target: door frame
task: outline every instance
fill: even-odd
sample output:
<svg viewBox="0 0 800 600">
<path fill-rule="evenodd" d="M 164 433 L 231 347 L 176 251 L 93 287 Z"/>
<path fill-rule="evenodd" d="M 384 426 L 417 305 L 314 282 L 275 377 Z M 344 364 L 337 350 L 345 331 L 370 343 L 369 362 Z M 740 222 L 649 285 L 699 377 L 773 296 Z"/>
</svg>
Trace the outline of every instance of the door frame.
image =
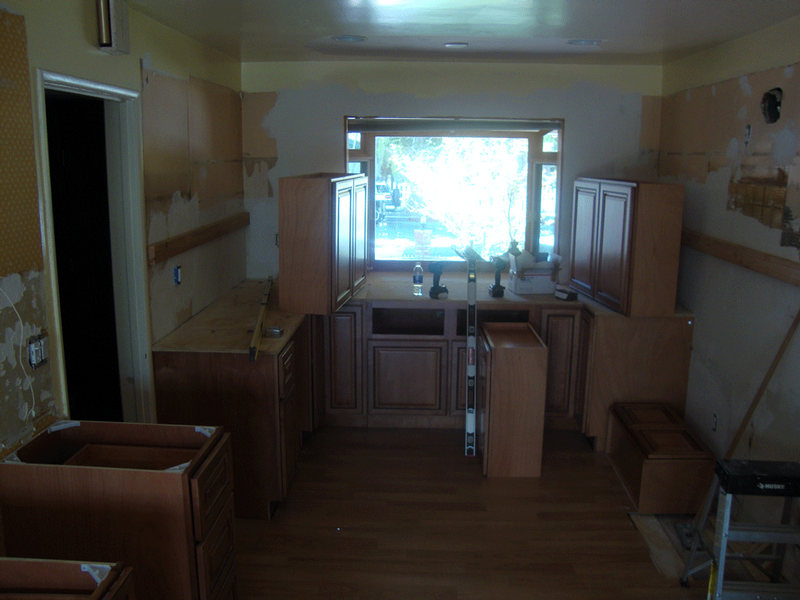
<svg viewBox="0 0 800 600">
<path fill-rule="evenodd" d="M 123 416 L 126 422 L 156 422 L 155 400 L 151 349 L 152 345 L 146 251 L 145 211 L 143 185 L 141 101 L 139 92 L 37 69 L 35 94 L 38 125 L 37 163 L 39 172 L 39 202 L 44 262 L 53 391 L 56 403 L 68 411 L 68 403 L 55 249 L 45 104 L 45 90 L 56 90 L 103 100 L 106 123 L 106 147 L 112 246 L 112 265 Z M 87 349 L 86 359 L 91 361 L 91 349 Z"/>
</svg>

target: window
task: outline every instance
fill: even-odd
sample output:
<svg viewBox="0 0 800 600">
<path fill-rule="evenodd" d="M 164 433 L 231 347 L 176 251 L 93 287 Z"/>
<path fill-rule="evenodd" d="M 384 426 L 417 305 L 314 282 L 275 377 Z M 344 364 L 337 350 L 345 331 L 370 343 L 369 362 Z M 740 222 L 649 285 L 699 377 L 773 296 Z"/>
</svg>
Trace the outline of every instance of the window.
<svg viewBox="0 0 800 600">
<path fill-rule="evenodd" d="M 454 250 L 471 246 L 485 259 L 504 254 L 512 242 L 533 253 L 554 251 L 557 246 L 558 190 L 562 122 L 557 121 L 439 119 L 409 119 L 347 118 L 348 172 L 366 172 L 370 180 L 370 262 L 374 268 L 393 268 L 412 261 L 464 261 Z"/>
</svg>

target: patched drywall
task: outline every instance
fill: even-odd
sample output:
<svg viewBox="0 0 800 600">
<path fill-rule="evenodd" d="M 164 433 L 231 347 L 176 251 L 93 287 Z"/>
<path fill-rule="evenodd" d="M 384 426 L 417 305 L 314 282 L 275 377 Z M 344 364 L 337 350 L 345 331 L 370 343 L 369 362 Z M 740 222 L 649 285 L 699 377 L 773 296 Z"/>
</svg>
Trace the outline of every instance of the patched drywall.
<svg viewBox="0 0 800 600">
<path fill-rule="evenodd" d="M 3 400 L 0 404 L 0 456 L 17 442 L 33 432 L 35 422 L 49 413 L 55 417 L 62 417 L 66 414 L 65 407 L 56 404 L 52 396 L 51 371 L 49 361 L 33 369 L 28 362 L 28 339 L 43 333 L 46 314 L 44 306 L 43 277 L 41 272 L 29 271 L 21 274 L 12 274 L 0 278 L 0 388 Z"/>
<path fill-rule="evenodd" d="M 728 188 L 713 200 L 714 206 L 703 210 L 707 222 L 697 224 L 712 235 L 752 247 L 754 242 L 752 235 L 733 236 L 731 223 L 738 220 L 723 211 L 733 211 L 757 222 L 767 230 L 778 230 L 773 234 L 763 230 L 758 236 L 757 249 L 773 254 L 782 252 L 781 247 L 790 246 L 800 250 L 800 101 L 800 72 L 795 64 L 676 93 L 663 99 L 660 175 L 685 182 L 693 181 L 706 185 L 712 173 L 725 172 Z M 762 112 L 762 99 L 765 93 L 776 88 L 782 89 L 783 100 L 778 121 L 768 123 Z M 696 211 L 690 198 L 690 213 Z M 716 178 L 712 185 L 719 185 Z"/>
<path fill-rule="evenodd" d="M 799 224 L 796 215 L 800 178 L 797 139 L 800 122 L 800 81 L 796 65 L 745 75 L 673 94 L 663 99 L 660 172 L 666 180 L 683 182 L 686 192 L 684 226 L 697 232 L 800 264 L 797 246 L 783 245 L 785 233 Z M 732 440 L 756 396 L 800 307 L 800 291 L 798 287 L 686 247 L 682 250 L 678 300 L 695 314 L 695 329 L 685 418 L 719 457 L 730 451 Z M 764 460 L 800 460 L 800 441 L 795 431 L 800 415 L 800 335 L 795 334 L 769 382 L 740 444 L 732 450 L 734 457 Z M 768 124 L 761 113 L 762 94 L 777 86 L 785 90 L 780 120 Z M 792 210 L 793 218 L 785 219 L 786 209 Z"/>
<path fill-rule="evenodd" d="M 143 68 L 142 74 L 143 149 L 144 179 L 148 244 L 153 244 L 216 222 L 243 211 L 242 107 L 239 93 L 223 86 L 194 78 L 186 80 Z M 237 231 L 149 267 L 152 335 L 155 341 L 165 336 L 245 278 L 245 231 Z M 180 268 L 180 283 L 176 283 L 175 268 Z"/>
</svg>

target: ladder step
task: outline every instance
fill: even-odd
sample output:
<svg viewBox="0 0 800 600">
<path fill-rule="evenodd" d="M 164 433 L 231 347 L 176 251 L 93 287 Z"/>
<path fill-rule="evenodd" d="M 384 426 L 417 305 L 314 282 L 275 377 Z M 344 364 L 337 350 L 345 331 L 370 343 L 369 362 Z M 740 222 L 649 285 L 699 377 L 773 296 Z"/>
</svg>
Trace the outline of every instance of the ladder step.
<svg viewBox="0 0 800 600">
<path fill-rule="evenodd" d="M 737 541 L 771 543 L 800 543 L 800 526 L 782 525 L 731 524 L 728 533 L 728 542 Z"/>
<path fill-rule="evenodd" d="M 723 600 L 796 600 L 800 595 L 800 587 L 784 584 L 753 582 L 724 582 L 723 586 L 722 597 Z"/>
</svg>

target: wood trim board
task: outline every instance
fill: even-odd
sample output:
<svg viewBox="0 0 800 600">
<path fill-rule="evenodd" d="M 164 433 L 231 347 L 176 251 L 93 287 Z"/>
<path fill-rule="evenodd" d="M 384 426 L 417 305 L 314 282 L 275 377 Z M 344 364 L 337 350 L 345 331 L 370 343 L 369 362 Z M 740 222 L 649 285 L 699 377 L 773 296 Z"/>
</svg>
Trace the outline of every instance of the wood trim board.
<svg viewBox="0 0 800 600">
<path fill-rule="evenodd" d="M 800 263 L 789 260 L 722 240 L 691 230 L 683 229 L 681 244 L 738 265 L 796 286 L 800 286 Z"/>
<path fill-rule="evenodd" d="M 214 240 L 227 234 L 250 225 L 250 213 L 244 212 L 161 241 L 148 245 L 148 265 L 154 265 L 160 263 L 191 249 Z"/>
</svg>

